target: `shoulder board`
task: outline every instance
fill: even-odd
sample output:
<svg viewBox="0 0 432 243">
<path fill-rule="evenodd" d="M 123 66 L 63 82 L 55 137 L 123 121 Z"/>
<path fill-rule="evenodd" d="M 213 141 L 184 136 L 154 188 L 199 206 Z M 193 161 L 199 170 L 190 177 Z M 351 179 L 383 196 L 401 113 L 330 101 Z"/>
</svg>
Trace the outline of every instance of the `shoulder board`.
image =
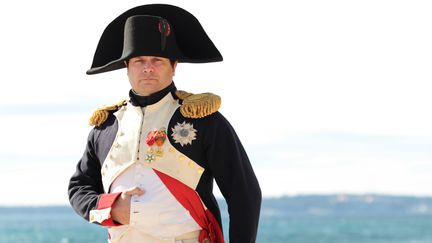
<svg viewBox="0 0 432 243">
<path fill-rule="evenodd" d="M 96 109 L 93 113 L 89 120 L 89 124 L 93 126 L 99 127 L 100 126 L 107 120 L 109 113 L 109 111 L 116 111 L 122 107 L 123 106 L 127 104 L 127 100 L 124 100 L 112 105 L 103 106 Z"/>
<path fill-rule="evenodd" d="M 217 95 L 209 93 L 194 94 L 179 90 L 175 92 L 178 98 L 182 100 L 182 104 L 180 108 L 180 111 L 183 116 L 189 118 L 202 118 L 210 115 L 218 111 L 221 105 L 221 97 Z"/>
</svg>

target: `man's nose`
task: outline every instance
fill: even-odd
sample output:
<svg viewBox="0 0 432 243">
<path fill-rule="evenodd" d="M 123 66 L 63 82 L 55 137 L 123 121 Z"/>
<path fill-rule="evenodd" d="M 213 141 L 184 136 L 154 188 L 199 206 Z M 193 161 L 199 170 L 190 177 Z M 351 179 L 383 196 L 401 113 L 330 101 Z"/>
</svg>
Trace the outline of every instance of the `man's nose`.
<svg viewBox="0 0 432 243">
<path fill-rule="evenodd" d="M 153 70 L 153 66 L 151 62 L 149 61 L 144 61 L 142 67 L 142 72 L 152 72 Z"/>
</svg>

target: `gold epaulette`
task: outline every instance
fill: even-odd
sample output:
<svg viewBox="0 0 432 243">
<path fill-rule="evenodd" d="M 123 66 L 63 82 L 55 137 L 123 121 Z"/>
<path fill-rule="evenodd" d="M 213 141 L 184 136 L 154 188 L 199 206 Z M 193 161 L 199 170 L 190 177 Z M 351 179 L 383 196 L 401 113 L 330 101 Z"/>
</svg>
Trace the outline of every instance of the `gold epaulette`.
<svg viewBox="0 0 432 243">
<path fill-rule="evenodd" d="M 109 113 L 109 111 L 115 111 L 119 109 L 123 106 L 127 104 L 127 100 L 123 100 L 115 104 L 99 107 L 99 108 L 95 110 L 89 120 L 89 123 L 90 125 L 99 127 L 101 125 L 107 120 Z"/>
<path fill-rule="evenodd" d="M 178 90 L 176 93 L 177 97 L 183 101 L 180 110 L 181 114 L 185 117 L 190 118 L 202 118 L 217 112 L 221 105 L 221 97 L 217 95 L 210 93 L 194 94 L 183 91 Z"/>
</svg>

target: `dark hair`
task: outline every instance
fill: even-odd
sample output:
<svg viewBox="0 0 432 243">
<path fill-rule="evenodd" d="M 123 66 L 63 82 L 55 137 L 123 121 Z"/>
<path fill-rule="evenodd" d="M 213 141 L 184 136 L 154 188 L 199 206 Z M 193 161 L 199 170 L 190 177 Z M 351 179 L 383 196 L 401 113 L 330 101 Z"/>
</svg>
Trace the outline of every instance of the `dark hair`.
<svg viewBox="0 0 432 243">
<path fill-rule="evenodd" d="M 170 59 L 171 66 L 174 68 L 174 66 L 177 61 L 177 60 Z"/>
</svg>

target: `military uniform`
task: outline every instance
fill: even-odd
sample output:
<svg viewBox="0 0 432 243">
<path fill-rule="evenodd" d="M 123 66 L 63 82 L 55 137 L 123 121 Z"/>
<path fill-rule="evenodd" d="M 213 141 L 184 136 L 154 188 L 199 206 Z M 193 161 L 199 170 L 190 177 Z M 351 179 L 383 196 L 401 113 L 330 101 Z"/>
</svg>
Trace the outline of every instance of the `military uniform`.
<svg viewBox="0 0 432 243">
<path fill-rule="evenodd" d="M 177 90 L 173 82 L 169 87 L 148 96 L 140 96 L 130 90 L 130 98 L 114 105 L 98 108 L 90 119 L 91 124 L 95 126 L 89 134 L 86 149 L 69 184 L 69 193 L 70 203 L 77 213 L 88 220 L 108 228 L 110 242 L 147 242 L 151 243 L 174 242 L 224 242 L 222 231 L 220 212 L 213 194 L 213 181 L 215 180 L 227 203 L 230 219 L 230 242 L 246 243 L 255 241 L 259 217 L 261 194 L 259 185 L 247 156 L 234 130 L 227 120 L 217 111 L 220 105 L 220 97 L 209 93 L 196 95 Z M 120 225 L 110 217 L 111 207 L 121 192 L 137 185 L 146 191 L 143 196 L 132 196 L 130 221 L 130 225 Z M 97 73 L 121 68 L 122 59 L 128 59 L 133 55 L 127 54 L 128 43 L 124 41 L 122 56 L 115 62 L 94 61 L 94 66 L 88 73 Z M 125 21 L 125 37 L 129 18 L 124 17 L 148 11 L 148 7 L 157 9 L 164 18 L 168 18 L 161 9 L 179 10 L 171 5 L 145 5 L 121 15 L 116 21 Z M 156 56 L 164 56 L 165 45 L 171 46 L 166 30 L 173 27 L 169 25 L 162 28 L 159 22 L 160 39 L 167 38 L 152 48 L 161 48 L 162 52 Z M 155 20 L 160 22 L 159 17 L 138 17 L 139 25 L 144 18 L 146 24 Z M 142 55 L 147 52 L 132 50 L 137 55 Z M 180 45 L 174 53 L 184 52 Z M 110 36 L 109 26 L 103 35 Z M 178 56 L 174 57 L 178 60 L 188 60 Z M 210 56 L 207 61 L 217 59 Z M 98 45 L 103 45 L 103 37 Z M 97 50 L 94 59 L 99 55 Z"/>
</svg>

